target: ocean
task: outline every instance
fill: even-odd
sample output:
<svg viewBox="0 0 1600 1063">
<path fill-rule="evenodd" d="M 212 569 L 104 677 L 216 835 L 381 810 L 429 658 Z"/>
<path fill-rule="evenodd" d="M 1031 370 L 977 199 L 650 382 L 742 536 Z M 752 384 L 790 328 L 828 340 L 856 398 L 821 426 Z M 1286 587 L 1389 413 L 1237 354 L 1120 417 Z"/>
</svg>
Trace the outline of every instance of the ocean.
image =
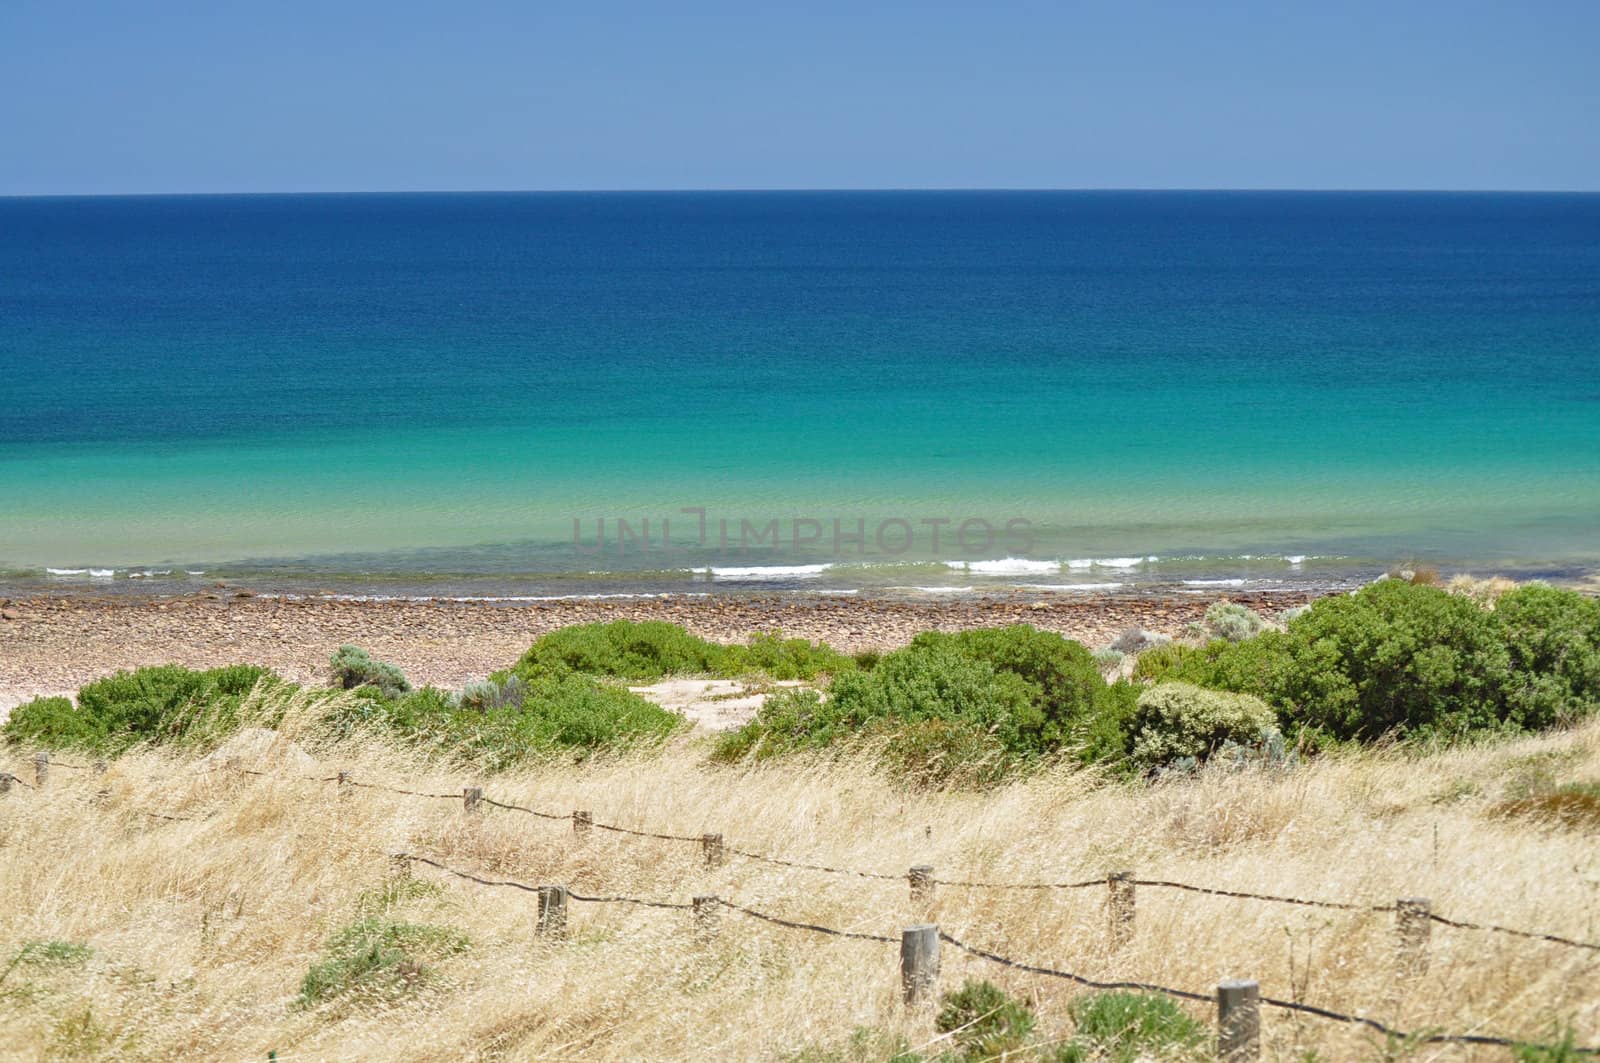
<svg viewBox="0 0 1600 1063">
<path fill-rule="evenodd" d="M 176 592 L 222 580 L 279 592 L 513 598 L 741 591 L 921 594 L 1332 586 L 1359 583 L 1396 563 L 1559 579 L 1585 577 L 1600 567 L 1600 195 L 1115 191 L 314 195 L 0 199 L 0 588 Z"/>
</svg>

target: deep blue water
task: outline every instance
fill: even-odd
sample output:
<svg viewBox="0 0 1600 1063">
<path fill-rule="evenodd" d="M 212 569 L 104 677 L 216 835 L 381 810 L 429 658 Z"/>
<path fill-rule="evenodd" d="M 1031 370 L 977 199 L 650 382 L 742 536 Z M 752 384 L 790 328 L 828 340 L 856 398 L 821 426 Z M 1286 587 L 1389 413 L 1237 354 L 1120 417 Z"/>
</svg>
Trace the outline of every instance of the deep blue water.
<svg viewBox="0 0 1600 1063">
<path fill-rule="evenodd" d="M 1335 579 L 1413 557 L 1448 567 L 1573 574 L 1600 561 L 1600 196 L 1539 194 L 887 192 L 134 197 L 0 200 L 0 566 L 13 582 L 60 570 L 209 572 L 376 589 L 400 584 L 529 593 L 583 586 L 741 586 L 772 566 L 835 565 L 776 574 L 782 586 L 1070 585 L 1157 579 Z M 949 542 L 962 520 L 1026 521 L 1027 534 Z M 638 548 L 643 520 L 670 520 L 677 553 Z M 738 542 L 776 519 L 779 544 Z M 615 547 L 618 518 L 637 535 L 631 552 Z"/>
</svg>

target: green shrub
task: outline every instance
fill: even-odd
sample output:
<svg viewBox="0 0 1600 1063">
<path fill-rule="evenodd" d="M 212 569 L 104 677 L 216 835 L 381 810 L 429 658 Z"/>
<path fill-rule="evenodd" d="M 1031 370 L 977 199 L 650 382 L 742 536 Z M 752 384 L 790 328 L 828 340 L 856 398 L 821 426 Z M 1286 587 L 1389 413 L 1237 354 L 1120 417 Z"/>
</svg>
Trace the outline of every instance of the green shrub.
<svg viewBox="0 0 1600 1063">
<path fill-rule="evenodd" d="M 854 668 L 854 661 L 823 644 L 784 638 L 777 632 L 756 633 L 745 646 L 722 645 L 691 634 L 681 626 L 667 622 L 622 620 L 567 626 L 537 639 L 513 669 L 523 679 L 576 673 L 651 682 L 670 675 L 707 674 L 732 677 L 758 671 L 776 679 L 809 679 Z"/>
<path fill-rule="evenodd" d="M 1063 1063 L 1078 1063 L 1094 1059 L 1108 1060 L 1112 1063 L 1134 1063 L 1138 1060 L 1198 1054 L 1209 1039 L 1207 1028 L 1186 1013 L 1170 998 L 1161 995 L 1114 991 L 1088 993 L 1074 999 L 1069 1007 L 1076 1029 L 1076 1036 L 1056 1057 Z"/>
<path fill-rule="evenodd" d="M 131 672 L 120 672 L 80 688 L 76 710 L 65 698 L 37 699 L 14 710 L 3 731 L 8 741 L 61 749 L 70 748 L 110 755 L 117 754 L 140 742 L 184 744 L 198 748 L 210 748 L 242 725 L 240 711 L 250 693 L 260 682 L 281 683 L 269 670 L 255 666 L 239 665 L 200 671 L 171 665 L 140 668 Z M 271 715 L 259 721 L 264 726 L 275 726 L 278 720 Z"/>
<path fill-rule="evenodd" d="M 1108 699 L 1108 688 L 1090 651 L 1078 642 L 1023 624 L 999 628 L 976 629 L 955 634 L 927 632 L 917 635 L 905 653 L 944 647 L 993 668 L 998 675 L 1012 675 L 1024 681 L 1031 712 L 1016 714 L 1002 735 L 1009 749 L 1025 756 L 1082 746 Z"/>
<path fill-rule="evenodd" d="M 514 672 L 528 679 L 576 672 L 593 676 L 607 676 L 636 680 L 655 680 L 672 674 L 701 674 L 718 672 L 727 655 L 727 648 L 695 636 L 678 625 L 660 621 L 617 621 L 566 626 L 537 639 L 517 663 Z"/>
<path fill-rule="evenodd" d="M 366 650 L 352 645 L 343 645 L 330 659 L 333 685 L 349 691 L 365 685 L 376 687 L 386 695 L 392 697 L 409 691 L 411 686 L 399 668 L 391 664 L 372 659 Z"/>
<path fill-rule="evenodd" d="M 1229 742 L 1241 746 L 1259 746 L 1276 732 L 1276 717 L 1268 704 L 1253 695 L 1210 690 L 1182 682 L 1164 682 L 1146 689 L 1139 697 L 1131 729 L 1133 733 L 1132 760 L 1137 765 L 1147 769 L 1188 757 L 1202 763 L 1211 753 Z"/>
<path fill-rule="evenodd" d="M 326 959 L 311 968 L 303 979 L 297 1005 L 306 1008 L 350 993 L 379 998 L 397 995 L 423 984 L 433 973 L 426 964 L 466 951 L 471 945 L 467 936 L 451 928 L 395 922 L 375 915 L 349 925 L 328 940 L 325 952 Z"/>
<path fill-rule="evenodd" d="M 1127 683 L 1107 687 L 1091 654 L 1079 644 L 1025 625 L 952 634 L 924 632 L 903 649 L 881 657 L 871 670 L 851 670 L 836 676 L 826 699 L 812 690 L 775 692 L 749 724 L 719 739 L 715 757 L 725 761 L 751 756 L 759 759 L 800 749 L 824 748 L 846 739 L 876 739 L 890 764 L 917 781 L 969 785 L 994 781 L 1016 767 L 1065 748 L 1087 761 L 1122 756 L 1137 690 Z"/>
<path fill-rule="evenodd" d="M 1290 728 L 1337 741 L 1370 741 L 1382 737 L 1457 739 L 1475 733 L 1508 733 L 1545 726 L 1595 711 L 1595 674 L 1591 661 L 1593 604 L 1570 593 L 1529 588 L 1500 597 L 1511 602 L 1504 616 L 1430 585 L 1392 579 L 1379 581 L 1354 594 L 1321 598 L 1282 632 L 1267 632 L 1239 644 L 1218 640 L 1196 650 L 1154 650 L 1135 674 L 1264 697 Z"/>
<path fill-rule="evenodd" d="M 823 674 L 835 675 L 856 668 L 855 660 L 821 643 L 814 643 L 798 638 L 784 639 L 778 631 L 754 633 L 744 647 L 726 647 L 726 656 L 718 670 L 723 674 L 760 673 L 776 680 L 809 680 Z"/>
<path fill-rule="evenodd" d="M 1113 674 L 1119 670 L 1125 658 L 1125 654 L 1121 651 L 1110 647 L 1095 650 L 1092 657 L 1103 674 L 1111 673 Z"/>
<path fill-rule="evenodd" d="M 14 708 L 4 730 L 7 740 L 20 744 L 36 744 L 56 749 L 77 748 L 98 749 L 102 737 L 93 720 L 78 711 L 68 697 L 40 697 Z"/>
<path fill-rule="evenodd" d="M 1284 651 L 1285 658 L 1262 680 L 1266 696 L 1292 721 L 1340 739 L 1372 740 L 1384 735 L 1455 738 L 1475 732 L 1516 730 L 1523 726 L 1520 713 L 1507 703 L 1511 677 L 1510 658 L 1493 617 L 1468 600 L 1431 586 L 1384 579 L 1354 594 L 1322 598 L 1282 636 L 1262 636 Z M 1226 677 L 1223 686 L 1248 689 L 1237 677 Z"/>
<path fill-rule="evenodd" d="M 1233 642 L 1240 642 L 1258 635 L 1265 627 L 1265 622 L 1258 614 L 1244 606 L 1232 602 L 1218 601 L 1209 606 L 1204 616 L 1203 626 L 1211 636 Z"/>
<path fill-rule="evenodd" d="M 1199 651 L 1187 644 L 1171 642 L 1155 646 L 1138 655 L 1131 676 L 1135 681 L 1150 682 L 1174 677 L 1188 657 Z"/>
<path fill-rule="evenodd" d="M 1035 1025 L 1035 1016 L 1028 1004 L 1010 996 L 988 981 L 968 979 L 959 989 L 944 994 L 935 1027 L 942 1033 L 951 1034 L 951 1039 L 964 1060 L 989 1060 L 1022 1050 Z"/>
<path fill-rule="evenodd" d="M 327 719 L 335 734 L 346 734 L 363 727 L 390 734 L 412 744 L 488 770 L 500 770 L 537 756 L 563 752 L 587 753 L 605 749 L 620 749 L 639 742 L 659 740 L 683 725 L 684 719 L 627 690 L 576 674 L 499 684 L 497 698 L 467 705 L 443 691 L 428 686 L 393 699 L 374 696 L 340 704 Z M 513 692 L 519 700 L 504 700 Z"/>
<path fill-rule="evenodd" d="M 1509 653 L 1511 677 L 1507 698 L 1508 716 L 1530 729 L 1573 721 L 1600 708 L 1600 603 L 1577 593 L 1534 583 L 1500 594 L 1490 615 Z"/>
</svg>

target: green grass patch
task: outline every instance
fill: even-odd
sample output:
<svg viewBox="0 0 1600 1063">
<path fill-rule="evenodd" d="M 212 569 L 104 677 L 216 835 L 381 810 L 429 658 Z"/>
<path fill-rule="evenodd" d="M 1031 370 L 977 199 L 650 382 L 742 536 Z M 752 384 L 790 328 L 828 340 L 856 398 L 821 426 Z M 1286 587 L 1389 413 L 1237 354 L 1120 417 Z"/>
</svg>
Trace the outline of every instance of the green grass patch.
<svg viewBox="0 0 1600 1063">
<path fill-rule="evenodd" d="M 1208 1028 L 1185 1012 L 1171 999 L 1161 995 L 1115 991 L 1087 993 L 1074 999 L 1069 1008 L 1076 1028 L 1075 1037 L 1056 1055 L 1060 1063 L 1086 1063 L 1091 1060 L 1103 1060 L 1109 1063 L 1129 1063 L 1149 1059 L 1197 1058 L 1202 1055 L 1210 1037 Z"/>
<path fill-rule="evenodd" d="M 312 1007 L 337 998 L 353 998 L 363 1001 L 384 1001 L 420 988 L 434 977 L 433 963 L 466 951 L 471 945 L 466 935 L 452 928 L 397 922 L 378 916 L 370 916 L 344 927 L 327 942 L 324 960 L 311 968 L 303 979 L 296 1007 Z"/>
</svg>

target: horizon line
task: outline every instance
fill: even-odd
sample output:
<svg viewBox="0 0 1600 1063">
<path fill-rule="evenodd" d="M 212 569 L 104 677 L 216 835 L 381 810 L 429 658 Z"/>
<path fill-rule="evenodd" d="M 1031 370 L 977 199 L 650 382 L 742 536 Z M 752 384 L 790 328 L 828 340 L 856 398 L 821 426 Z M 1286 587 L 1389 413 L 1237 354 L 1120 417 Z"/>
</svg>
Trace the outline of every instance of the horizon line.
<svg viewBox="0 0 1600 1063">
<path fill-rule="evenodd" d="M 1600 195 L 1600 188 L 1425 188 L 1242 186 L 1129 186 L 847 186 L 779 187 L 739 186 L 686 188 L 446 188 L 390 189 L 141 191 L 125 192 L 0 192 L 0 200 L 47 199 L 366 196 L 443 195 L 680 195 L 725 194 L 965 193 L 1190 193 L 1236 194 L 1245 193 L 1306 194 L 1419 194 L 1452 195 L 1510 194 L 1523 195 Z"/>
</svg>

